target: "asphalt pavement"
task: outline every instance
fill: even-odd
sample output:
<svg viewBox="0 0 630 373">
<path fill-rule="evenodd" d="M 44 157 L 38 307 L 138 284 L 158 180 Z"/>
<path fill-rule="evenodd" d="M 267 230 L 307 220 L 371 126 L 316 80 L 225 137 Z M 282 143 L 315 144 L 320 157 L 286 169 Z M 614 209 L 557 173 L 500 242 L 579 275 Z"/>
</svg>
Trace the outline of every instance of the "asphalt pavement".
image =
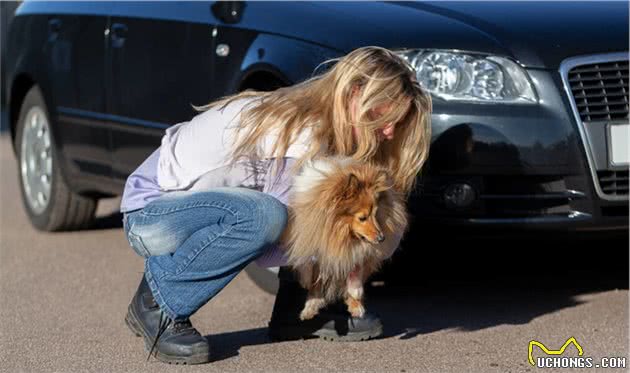
<svg viewBox="0 0 630 373">
<path fill-rule="evenodd" d="M 128 330 L 122 319 L 142 273 L 143 262 L 129 247 L 124 237 L 117 208 L 118 198 L 100 202 L 95 226 L 80 232 L 44 233 L 32 229 L 21 205 L 14 159 L 6 136 L 0 136 L 0 372 L 391 372 L 570 372 L 576 369 L 541 369 L 528 364 L 528 345 L 531 340 L 539 341 L 550 349 L 558 349 L 572 336 L 583 349 L 584 357 L 628 357 L 628 241 L 591 241 L 581 246 L 569 241 L 550 244 L 541 239 L 521 247 L 513 240 L 500 243 L 487 251 L 484 243 L 464 240 L 449 243 L 426 241 L 404 249 L 420 252 L 417 260 L 405 266 L 406 281 L 380 283 L 368 289 L 367 309 L 380 315 L 385 327 L 385 337 L 367 342 L 337 343 L 314 339 L 273 343 L 266 337 L 266 327 L 275 297 L 259 290 L 245 274 L 241 274 L 192 318 L 193 323 L 212 342 L 214 362 L 198 366 L 170 366 L 153 359 L 147 361 L 143 343 Z M 583 372 L 622 372 L 628 369 L 593 369 L 579 369 Z M 569 344 L 563 356 L 577 356 L 577 348 Z M 537 358 L 544 355 L 537 346 L 533 353 Z"/>
</svg>

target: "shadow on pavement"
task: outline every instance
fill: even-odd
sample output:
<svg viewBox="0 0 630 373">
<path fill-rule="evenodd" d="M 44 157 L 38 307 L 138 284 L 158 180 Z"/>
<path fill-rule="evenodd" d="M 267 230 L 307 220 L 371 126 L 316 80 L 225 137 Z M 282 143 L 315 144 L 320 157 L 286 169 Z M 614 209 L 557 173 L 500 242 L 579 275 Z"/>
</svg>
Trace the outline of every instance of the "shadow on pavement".
<svg viewBox="0 0 630 373">
<path fill-rule="evenodd" d="M 211 346 L 212 361 L 214 362 L 230 358 L 239 355 L 239 351 L 241 347 L 274 343 L 267 336 L 267 327 L 261 327 L 263 328 L 249 329 L 205 336 L 209 339 Z"/>
<path fill-rule="evenodd" d="M 413 259 L 409 255 L 396 258 L 398 264 L 387 268 L 384 285 L 367 287 L 367 309 L 381 317 L 385 328 L 383 338 L 411 339 L 442 330 L 472 331 L 503 325 L 523 325 L 541 316 L 584 303 L 580 295 L 618 289 L 628 289 L 628 245 L 625 237 L 614 240 L 601 240 L 589 242 L 530 240 L 487 242 L 483 240 L 452 241 L 435 244 L 425 243 L 426 247 L 440 248 L 439 252 Z M 215 361 L 238 355 L 241 346 L 273 343 L 268 339 L 266 327 L 207 336 L 214 347 Z"/>
<path fill-rule="evenodd" d="M 389 276 L 396 279 L 385 286 L 372 288 L 368 292 L 370 309 L 379 314 L 387 326 L 385 337 L 399 336 L 402 340 L 445 329 L 472 331 L 505 324 L 510 325 L 526 324 L 539 316 L 584 303 L 578 295 L 617 289 L 628 289 L 628 242 L 626 237 L 606 240 L 578 241 L 539 237 L 538 239 L 458 240 L 425 246 L 439 247 L 441 251 L 420 257 L 412 255 L 401 255 L 395 259 L 399 264 L 389 267 Z"/>
<path fill-rule="evenodd" d="M 119 212 L 113 212 L 109 214 L 104 216 L 97 216 L 92 224 L 88 227 L 83 230 L 96 230 L 115 229 L 123 227 L 122 218 L 123 220 L 123 214 Z"/>
</svg>

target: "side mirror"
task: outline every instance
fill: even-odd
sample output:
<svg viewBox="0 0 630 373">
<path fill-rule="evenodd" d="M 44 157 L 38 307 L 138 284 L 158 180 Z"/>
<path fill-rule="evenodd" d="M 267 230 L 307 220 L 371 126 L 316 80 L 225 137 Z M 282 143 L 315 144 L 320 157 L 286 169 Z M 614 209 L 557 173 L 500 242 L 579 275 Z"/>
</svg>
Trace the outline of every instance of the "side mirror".
<svg viewBox="0 0 630 373">
<path fill-rule="evenodd" d="M 246 4 L 242 1 L 216 1 L 211 7 L 212 12 L 218 19 L 224 23 L 231 24 L 237 23 L 241 20 L 243 11 L 244 11 Z"/>
</svg>

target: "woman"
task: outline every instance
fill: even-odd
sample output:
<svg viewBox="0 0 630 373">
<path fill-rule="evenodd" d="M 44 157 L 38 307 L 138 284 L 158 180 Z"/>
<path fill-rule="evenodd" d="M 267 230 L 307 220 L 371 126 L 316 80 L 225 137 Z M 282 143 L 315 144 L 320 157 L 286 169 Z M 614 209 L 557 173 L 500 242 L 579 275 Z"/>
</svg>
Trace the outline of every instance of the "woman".
<svg viewBox="0 0 630 373">
<path fill-rule="evenodd" d="M 145 274 L 131 303 L 125 320 L 131 329 L 156 351 L 155 356 L 162 361 L 195 364 L 209 361 L 209 344 L 190 323 L 189 317 L 224 287 L 248 264 L 255 260 L 262 266 L 280 266 L 285 264 L 282 250 L 275 246 L 286 224 L 286 204 L 292 178 L 305 160 L 323 156 L 342 155 L 386 165 L 393 175 L 395 187 L 408 194 L 427 156 L 430 139 L 431 97 L 420 88 L 410 65 L 387 49 L 376 47 L 362 47 L 336 60 L 336 64 L 326 72 L 296 85 L 271 92 L 245 92 L 219 100 L 198 109 L 205 111 L 188 122 L 180 123 L 166 130 L 160 147 L 128 178 L 121 205 L 125 232 L 132 248 L 145 259 Z M 313 335 L 342 340 L 362 340 L 380 335 L 382 327 L 377 317 L 369 315 L 361 319 L 353 319 L 343 310 L 331 307 L 312 320 L 301 322 L 298 317 L 305 295 L 289 270 L 281 268 L 280 285 L 270 323 L 270 335 L 276 339 L 300 338 Z"/>
</svg>

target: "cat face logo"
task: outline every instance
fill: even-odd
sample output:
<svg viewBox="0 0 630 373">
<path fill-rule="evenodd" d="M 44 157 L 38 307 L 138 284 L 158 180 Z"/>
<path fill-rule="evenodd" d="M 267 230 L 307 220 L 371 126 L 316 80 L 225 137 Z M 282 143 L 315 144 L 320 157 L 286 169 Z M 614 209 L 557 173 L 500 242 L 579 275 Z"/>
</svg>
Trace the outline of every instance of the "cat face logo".
<svg viewBox="0 0 630 373">
<path fill-rule="evenodd" d="M 567 340 L 559 350 L 551 350 L 547 349 L 545 345 L 540 342 L 533 340 L 529 342 L 528 351 L 528 358 L 531 365 L 535 367 L 535 363 L 532 354 L 533 346 L 535 345 L 542 349 L 543 352 L 548 355 L 559 355 L 563 354 L 568 345 L 572 343 L 574 344 L 578 351 L 578 355 L 581 356 L 583 355 L 583 350 L 579 343 L 578 343 L 574 337 L 572 337 Z"/>
</svg>

